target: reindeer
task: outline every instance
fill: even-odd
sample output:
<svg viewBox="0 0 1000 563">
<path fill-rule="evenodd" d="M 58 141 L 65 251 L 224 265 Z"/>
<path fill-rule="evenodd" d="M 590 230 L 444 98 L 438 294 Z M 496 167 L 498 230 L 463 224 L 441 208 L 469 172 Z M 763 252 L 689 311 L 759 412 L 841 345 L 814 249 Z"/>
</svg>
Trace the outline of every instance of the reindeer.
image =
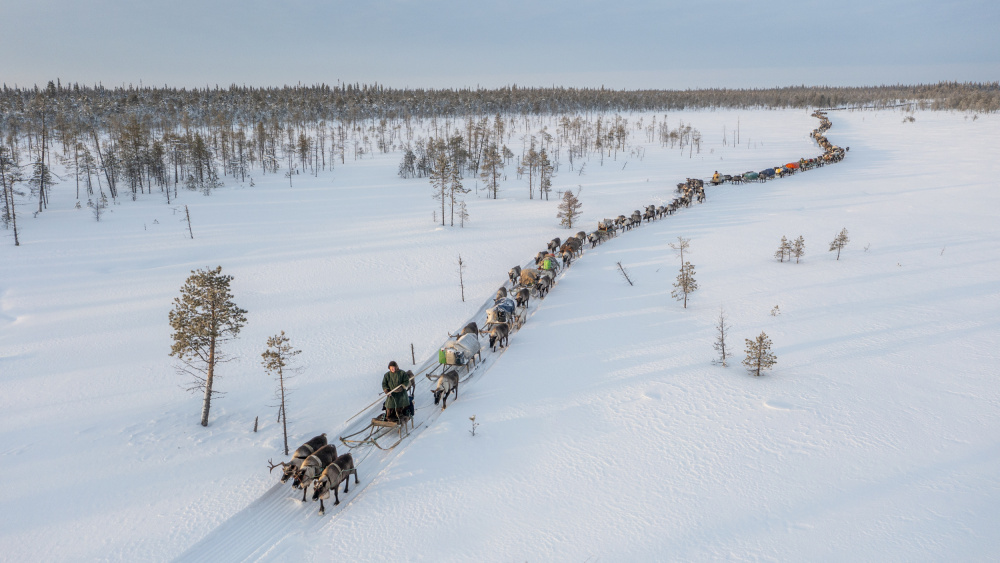
<svg viewBox="0 0 1000 563">
<path fill-rule="evenodd" d="M 501 347 L 506 347 L 510 332 L 508 323 L 497 323 L 492 325 L 488 333 L 489 335 L 489 345 L 494 353 L 498 345 Z M 539 280 L 540 283 L 547 278 L 543 278 Z"/>
<path fill-rule="evenodd" d="M 547 245 L 549 252 L 555 252 L 556 248 L 557 250 L 561 244 L 561 240 L 557 237 L 550 241 Z"/>
<path fill-rule="evenodd" d="M 432 392 L 434 396 L 434 404 L 436 405 L 443 400 L 442 410 L 446 409 L 448 395 L 454 391 L 456 401 L 458 397 L 459 373 L 455 370 L 449 370 L 437 378 L 436 387 Z"/>
<path fill-rule="evenodd" d="M 306 492 L 310 481 L 314 479 L 331 463 L 337 458 L 337 451 L 335 446 L 331 444 L 326 444 L 304 460 L 301 466 L 294 474 L 293 488 L 301 488 L 303 491 L 303 501 L 306 501 Z"/>
<path fill-rule="evenodd" d="M 549 276 L 543 274 L 538 278 L 537 285 L 538 290 L 539 294 L 539 297 L 543 298 L 551 288 L 553 284 L 553 278 Z"/>
<path fill-rule="evenodd" d="M 354 474 L 356 484 L 360 483 L 351 453 L 346 453 L 338 457 L 325 467 L 322 473 L 313 483 L 314 490 L 313 501 L 320 500 L 320 506 L 319 515 L 325 514 L 324 499 L 328 499 L 330 491 L 333 491 L 335 498 L 334 506 L 339 504 L 339 497 L 337 490 L 341 482 L 345 482 L 345 493 L 349 492 L 349 476 Z"/>
<path fill-rule="evenodd" d="M 474 322 L 470 322 L 457 334 L 453 335 L 449 333 L 449 337 L 457 339 L 466 334 L 474 334 L 479 335 L 479 330 L 477 324 Z"/>
<path fill-rule="evenodd" d="M 521 266 L 516 266 L 509 270 L 508 275 L 512 285 L 512 287 L 516 286 L 518 282 L 520 276 L 521 270 Z"/>
<path fill-rule="evenodd" d="M 286 483 L 301 466 L 304 460 L 317 450 L 327 444 L 326 432 L 322 434 L 314 437 L 295 450 L 295 451 L 289 463 L 279 462 L 279 464 L 274 464 L 269 458 L 269 472 L 280 465 L 282 468 L 282 476 L 280 480 L 281 483 Z"/>
<path fill-rule="evenodd" d="M 516 300 L 516 306 L 521 307 L 527 307 L 529 302 L 530 294 L 530 290 L 526 288 L 522 288 L 517 291 L 515 302 Z"/>
<path fill-rule="evenodd" d="M 508 295 L 507 289 L 504 287 L 500 287 L 502 288 L 499 288 L 494 299 L 495 303 L 500 301 L 506 298 Z"/>
</svg>

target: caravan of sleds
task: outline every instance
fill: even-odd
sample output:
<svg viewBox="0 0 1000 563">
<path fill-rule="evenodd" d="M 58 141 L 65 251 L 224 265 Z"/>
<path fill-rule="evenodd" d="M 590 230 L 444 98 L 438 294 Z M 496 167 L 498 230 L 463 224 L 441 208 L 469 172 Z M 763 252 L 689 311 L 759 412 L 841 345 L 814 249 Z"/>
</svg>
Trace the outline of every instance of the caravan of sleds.
<svg viewBox="0 0 1000 563">
<path fill-rule="evenodd" d="M 506 281 L 496 293 L 493 306 L 487 309 L 483 327 L 471 321 L 443 345 L 438 352 L 438 360 L 424 375 L 433 383 L 434 404 L 446 409 L 448 397 L 453 393 L 457 401 L 459 384 L 468 379 L 482 357 L 484 347 L 479 338 L 488 336 L 488 347 L 494 352 L 507 346 L 509 337 L 525 324 L 530 298 L 544 298 L 554 285 L 557 274 L 583 253 L 584 245 L 588 243 L 593 248 L 620 233 L 675 213 L 677 209 L 706 201 L 704 180 L 690 178 L 676 186 L 677 196 L 667 205 L 650 205 L 627 216 L 601 220 L 594 232 L 580 231 L 565 240 L 556 237 L 534 257 L 534 267 L 515 266 L 508 273 L 510 288 Z M 325 433 L 311 439 L 297 449 L 289 461 L 276 464 L 268 460 L 270 470 L 282 467 L 281 483 L 292 480 L 292 487 L 303 491 L 302 500 L 306 501 L 307 489 L 312 485 L 314 501 L 320 500 L 320 515 L 325 513 L 324 501 L 333 493 L 335 505 L 339 504 L 338 487 L 344 482 L 344 493 L 349 492 L 350 477 L 359 482 L 354 459 L 350 451 L 338 456 L 337 446 L 328 443 Z M 389 451 L 402 442 L 413 428 L 415 385 L 417 374 L 410 370 L 402 371 L 393 360 L 383 378 L 382 412 L 359 431 L 339 438 L 349 450 L 374 447 Z M 831 144 L 823 134 L 832 126 L 824 111 L 817 110 L 811 115 L 821 120 L 821 126 L 811 132 L 811 136 L 825 151 L 821 156 L 753 172 L 733 175 L 712 174 L 711 185 L 767 180 L 841 161 L 847 150 Z M 466 377 L 461 379 L 462 367 Z"/>
</svg>

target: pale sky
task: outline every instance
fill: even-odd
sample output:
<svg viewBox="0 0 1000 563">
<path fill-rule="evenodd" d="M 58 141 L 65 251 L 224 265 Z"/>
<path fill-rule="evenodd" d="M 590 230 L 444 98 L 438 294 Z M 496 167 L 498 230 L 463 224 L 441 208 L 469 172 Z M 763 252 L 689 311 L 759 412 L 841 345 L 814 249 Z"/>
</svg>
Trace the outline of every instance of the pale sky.
<svg viewBox="0 0 1000 563">
<path fill-rule="evenodd" d="M 1000 0 L 715 0 L 665 1 L 525 0 L 493 1 L 421 0 L 268 0 L 0 0 L 0 82 L 25 87 L 60 78 L 63 83 L 197 87 L 236 84 L 252 86 L 354 82 L 400 87 L 442 88 L 510 85 L 677 89 L 709 87 L 745 88 L 796 85 L 865 85 L 936 82 L 946 80 L 989 82 L 1000 80 Z"/>
</svg>

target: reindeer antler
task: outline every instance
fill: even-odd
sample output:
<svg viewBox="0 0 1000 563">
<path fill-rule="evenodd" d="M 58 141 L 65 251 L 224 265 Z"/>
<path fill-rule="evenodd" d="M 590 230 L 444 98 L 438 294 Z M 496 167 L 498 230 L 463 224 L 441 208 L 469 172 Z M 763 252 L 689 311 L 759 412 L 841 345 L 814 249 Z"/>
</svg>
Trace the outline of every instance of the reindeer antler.
<svg viewBox="0 0 1000 563">
<path fill-rule="evenodd" d="M 278 464 L 274 464 L 270 458 L 267 463 L 268 463 L 269 467 L 269 474 L 275 468 L 279 466 L 285 467 L 288 464 L 284 462 L 279 462 Z"/>
</svg>

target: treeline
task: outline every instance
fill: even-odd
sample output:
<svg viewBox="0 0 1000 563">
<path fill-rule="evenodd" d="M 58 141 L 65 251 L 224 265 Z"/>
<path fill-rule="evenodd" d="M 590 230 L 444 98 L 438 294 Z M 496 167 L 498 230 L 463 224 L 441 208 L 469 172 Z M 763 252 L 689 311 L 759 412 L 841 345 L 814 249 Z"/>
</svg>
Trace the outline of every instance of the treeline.
<svg viewBox="0 0 1000 563">
<path fill-rule="evenodd" d="M 520 88 L 516 86 L 494 89 L 395 89 L 377 85 L 325 85 L 270 88 L 233 87 L 208 89 L 185 89 L 142 87 L 89 87 L 76 84 L 65 87 L 57 81 L 44 88 L 11 88 L 5 85 L 0 96 L 0 125 L 4 134 L 14 131 L 26 121 L 38 120 L 38 96 L 46 97 L 52 116 L 83 126 L 98 127 L 122 116 L 135 115 L 155 129 L 173 129 L 179 126 L 210 127 L 222 121 L 254 123 L 275 121 L 297 123 L 337 120 L 351 122 L 361 120 L 521 114 L 540 114 L 634 112 L 712 108 L 754 109 L 759 108 L 814 108 L 854 106 L 885 107 L 916 100 L 925 108 L 988 112 L 1000 110 L 1000 84 L 943 82 L 929 85 L 903 85 L 860 87 L 794 87 L 759 89 L 621 90 L 578 88 Z"/>
<path fill-rule="evenodd" d="M 529 197 L 534 197 L 536 174 L 540 196 L 547 197 L 547 181 L 565 158 L 573 171 L 576 161 L 628 151 L 627 131 L 641 129 L 649 142 L 700 150 L 701 134 L 682 123 L 672 130 L 664 120 L 630 122 L 619 114 L 704 108 L 890 107 L 906 103 L 923 108 L 990 112 L 1000 110 L 1000 84 L 950 83 L 847 88 L 801 87 L 763 89 L 621 90 L 576 88 L 394 89 L 378 85 L 327 85 L 268 88 L 241 87 L 194 89 L 65 85 L 57 80 L 41 88 L 13 88 L 3 85 L 0 98 L 0 224 L 16 229 L 15 200 L 41 214 L 47 207 L 53 182 L 72 183 L 78 201 L 86 201 L 99 221 L 105 202 L 157 193 L 169 203 L 181 187 L 208 192 L 228 178 L 254 183 L 250 173 L 285 175 L 291 185 L 296 174 L 317 172 L 377 152 L 403 151 L 400 176 L 432 176 L 438 153 L 447 153 L 455 172 L 478 174 L 496 198 L 500 170 L 509 166 L 529 179 Z M 521 130 L 520 147 L 511 142 L 515 130 Z M 56 179 L 53 170 L 64 172 Z"/>
</svg>

